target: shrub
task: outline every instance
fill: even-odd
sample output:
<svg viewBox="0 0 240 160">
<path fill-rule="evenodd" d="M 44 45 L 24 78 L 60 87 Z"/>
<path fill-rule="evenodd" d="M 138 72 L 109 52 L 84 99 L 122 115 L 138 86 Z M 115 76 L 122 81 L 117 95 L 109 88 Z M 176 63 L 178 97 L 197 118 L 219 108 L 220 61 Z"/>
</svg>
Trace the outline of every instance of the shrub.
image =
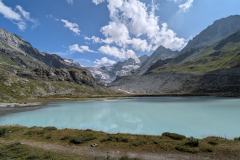
<svg viewBox="0 0 240 160">
<path fill-rule="evenodd" d="M 194 153 L 198 153 L 199 151 L 199 149 L 197 148 L 191 148 L 187 146 L 176 146 L 175 149 L 181 152 Z"/>
<path fill-rule="evenodd" d="M 190 140 L 189 138 L 185 144 L 186 146 L 193 147 L 198 147 L 199 145 L 199 140 L 194 138 L 190 138 Z"/>
<path fill-rule="evenodd" d="M 128 138 L 118 137 L 115 138 L 116 142 L 119 142 L 128 143 Z"/>
<path fill-rule="evenodd" d="M 49 139 L 53 138 L 50 136 L 52 135 L 48 135 L 44 138 Z"/>
<path fill-rule="evenodd" d="M 6 135 L 7 131 L 5 128 L 0 128 L 0 137 L 2 137 Z"/>
<path fill-rule="evenodd" d="M 75 144 L 80 144 L 85 143 L 89 141 L 91 141 L 97 138 L 95 137 L 74 137 L 76 138 L 71 138 L 69 142 Z"/>
<path fill-rule="evenodd" d="M 212 141 L 210 141 L 207 143 L 213 146 L 219 145 L 218 144 L 218 142 Z"/>
<path fill-rule="evenodd" d="M 57 128 L 55 127 L 49 126 L 51 127 L 45 127 L 44 130 L 50 131 L 57 130 Z"/>
<path fill-rule="evenodd" d="M 167 133 L 163 133 L 162 136 L 168 137 L 175 140 L 182 140 L 187 138 L 183 135 L 180 135 L 180 134 L 165 132 Z"/>
<path fill-rule="evenodd" d="M 59 139 L 65 141 L 63 140 L 68 140 L 72 137 L 68 136 L 64 136 Z"/>
<path fill-rule="evenodd" d="M 240 141 L 240 137 L 236 137 L 238 138 L 234 138 L 235 141 Z"/>
<path fill-rule="evenodd" d="M 202 152 L 209 152 L 209 153 L 213 152 L 213 149 L 211 147 L 205 146 L 203 148 L 203 146 L 200 148 Z"/>
<path fill-rule="evenodd" d="M 146 142 L 142 141 L 139 141 L 131 143 L 132 146 L 136 147 L 141 146 L 146 144 Z"/>
<path fill-rule="evenodd" d="M 44 131 L 42 130 L 38 130 L 40 129 L 36 130 L 30 130 L 23 134 L 25 135 L 34 136 L 32 135 L 37 135 L 41 136 L 44 135 Z"/>
<path fill-rule="evenodd" d="M 117 136 L 108 136 L 108 138 L 103 139 L 99 142 L 105 142 L 109 141 L 114 142 L 119 142 L 128 143 L 129 142 L 128 138 L 121 137 Z"/>
</svg>

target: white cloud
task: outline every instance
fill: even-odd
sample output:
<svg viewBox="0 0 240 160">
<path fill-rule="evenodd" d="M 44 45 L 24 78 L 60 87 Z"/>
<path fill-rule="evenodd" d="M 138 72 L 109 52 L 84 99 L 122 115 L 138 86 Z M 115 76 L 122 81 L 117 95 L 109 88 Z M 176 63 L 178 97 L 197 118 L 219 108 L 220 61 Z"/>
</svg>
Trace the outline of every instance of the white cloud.
<svg viewBox="0 0 240 160">
<path fill-rule="evenodd" d="M 138 62 L 139 60 L 134 51 L 129 49 L 128 50 L 122 49 L 124 48 L 120 49 L 118 48 L 113 46 L 105 45 L 106 46 L 101 46 L 98 50 L 102 53 L 107 55 L 112 56 L 119 59 L 127 59 L 131 58 Z"/>
<path fill-rule="evenodd" d="M 117 63 L 116 62 L 116 61 L 108 59 L 107 57 L 103 57 L 103 58 L 95 60 L 94 63 L 96 67 L 100 67 L 105 66 L 107 67 L 112 66 Z"/>
<path fill-rule="evenodd" d="M 27 27 L 27 23 L 28 21 L 34 23 L 35 23 L 35 20 L 31 18 L 30 13 L 25 10 L 22 6 L 18 5 L 17 5 L 15 10 L 14 10 L 10 7 L 6 5 L 1 1 L 3 0 L 0 0 L 0 14 L 2 14 L 5 18 L 10 20 L 17 25 L 20 30 L 25 30 Z"/>
<path fill-rule="evenodd" d="M 178 6 L 180 11 L 183 12 L 187 12 L 192 6 L 194 2 L 194 0 L 169 0 L 167 1 L 172 1 L 179 4 Z"/>
<path fill-rule="evenodd" d="M 130 38 L 129 35 L 128 29 L 125 25 L 125 24 L 112 21 L 108 25 L 101 28 L 101 31 L 106 38 L 106 40 L 108 43 L 112 43 L 112 42 L 117 44 L 119 46 L 124 46 L 129 39 Z"/>
<path fill-rule="evenodd" d="M 20 21 L 22 20 L 21 15 L 16 12 L 11 8 L 5 5 L 2 1 L 3 0 L 0 0 L 0 12 L 5 18 L 16 21 Z"/>
<path fill-rule="evenodd" d="M 71 5 L 74 3 L 74 0 L 66 0 L 67 3 Z"/>
<path fill-rule="evenodd" d="M 93 40 L 92 41 L 96 43 L 99 43 L 103 40 L 100 38 L 95 36 L 89 37 L 85 36 L 84 39 L 89 41 Z"/>
<path fill-rule="evenodd" d="M 92 0 L 93 3 L 97 5 L 104 2 L 104 0 Z"/>
<path fill-rule="evenodd" d="M 70 51 L 73 52 L 85 53 L 86 52 L 93 53 L 96 52 L 92 50 L 88 47 L 90 46 L 81 45 L 83 46 L 81 46 L 77 44 L 72 44 L 74 45 L 70 45 L 69 48 Z"/>
<path fill-rule="evenodd" d="M 31 20 L 30 13 L 25 10 L 19 5 L 17 5 L 16 8 L 22 16 L 23 17 L 27 20 Z"/>
<path fill-rule="evenodd" d="M 179 50 L 183 48 L 186 44 L 186 39 L 178 37 L 176 33 L 168 27 L 166 23 L 159 24 L 159 17 L 155 15 L 156 5 L 153 3 L 151 8 L 148 8 L 145 3 L 144 3 L 139 0 L 105 0 L 108 4 L 108 6 L 110 21 L 107 25 L 102 27 L 100 30 L 104 37 L 103 39 L 96 37 L 92 37 L 87 40 L 92 40 L 97 43 L 106 43 L 99 50 L 103 53 L 114 56 L 113 54 L 117 54 L 115 57 L 122 59 L 123 57 L 127 58 L 127 51 L 131 51 L 135 56 L 135 51 L 149 52 L 154 50 L 161 45 L 167 48 L 174 50 Z M 101 3 L 105 1 L 102 0 Z M 93 2 L 96 4 L 101 4 L 97 3 Z"/>
<path fill-rule="evenodd" d="M 148 52 L 152 50 L 152 46 L 149 46 L 148 42 L 146 41 L 148 40 L 138 38 L 134 38 L 130 40 L 129 39 L 128 44 L 132 46 L 133 49 L 144 52 L 147 51 L 148 51 Z"/>
<path fill-rule="evenodd" d="M 156 38 L 152 40 L 156 42 L 152 42 L 158 44 L 159 43 L 163 46 L 170 49 L 174 50 L 178 50 L 183 48 L 186 44 L 186 40 L 183 38 L 178 38 L 176 34 L 173 30 L 169 29 L 167 24 L 165 23 L 164 22 L 161 26 L 161 30 L 159 31 L 158 36 L 154 37 Z"/>
<path fill-rule="evenodd" d="M 179 9 L 183 12 L 186 12 L 187 11 L 192 7 L 194 0 L 186 0 L 185 3 L 183 3 L 179 5 Z"/>
<path fill-rule="evenodd" d="M 80 29 L 78 24 L 76 23 L 71 22 L 65 19 L 61 19 L 61 23 L 62 21 L 64 23 L 64 27 L 75 33 L 76 35 L 80 35 Z"/>
</svg>

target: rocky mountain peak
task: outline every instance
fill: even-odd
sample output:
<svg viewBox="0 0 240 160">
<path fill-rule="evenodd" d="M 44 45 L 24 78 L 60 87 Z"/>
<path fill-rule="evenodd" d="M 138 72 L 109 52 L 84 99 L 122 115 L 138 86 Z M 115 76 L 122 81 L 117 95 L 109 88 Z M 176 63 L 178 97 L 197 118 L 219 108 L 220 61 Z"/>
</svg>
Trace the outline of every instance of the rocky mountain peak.
<svg viewBox="0 0 240 160">
<path fill-rule="evenodd" d="M 32 46 L 27 42 L 26 42 L 20 38 L 20 37 L 16 35 L 6 31 L 6 30 L 0 28 L 0 41 L 4 42 L 10 46 L 13 46 L 18 48 L 19 47 L 22 45 Z"/>
<path fill-rule="evenodd" d="M 188 43 L 188 45 L 182 50 L 185 51 L 190 50 L 212 45 L 217 42 L 223 39 L 240 30 L 240 16 L 238 15 L 235 15 L 231 16 L 217 20 L 211 25 L 201 32 Z"/>
</svg>

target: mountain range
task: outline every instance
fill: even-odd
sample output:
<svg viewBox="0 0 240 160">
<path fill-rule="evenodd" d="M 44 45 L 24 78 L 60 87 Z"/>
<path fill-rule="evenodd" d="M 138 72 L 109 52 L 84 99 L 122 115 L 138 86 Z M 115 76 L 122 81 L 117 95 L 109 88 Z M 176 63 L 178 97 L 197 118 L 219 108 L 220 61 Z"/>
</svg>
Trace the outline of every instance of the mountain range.
<svg viewBox="0 0 240 160">
<path fill-rule="evenodd" d="M 91 71 L 91 72 L 96 80 L 101 84 L 103 84 L 107 85 L 114 81 L 114 80 L 127 76 L 136 75 L 134 74 L 140 75 L 144 74 L 149 68 L 159 60 L 163 60 L 176 57 L 180 52 L 176 51 L 174 51 L 165 48 L 161 46 L 151 55 L 149 57 L 148 55 L 144 55 L 139 57 L 139 61 L 137 61 L 131 58 L 124 61 L 117 62 L 117 63 L 112 66 L 92 67 L 87 68 Z"/>
<path fill-rule="evenodd" d="M 50 54 L 41 52 L 36 49 L 29 43 L 25 41 L 18 36 L 14 34 L 8 32 L 0 28 L 0 97 L 0 101 L 5 101 L 9 102 L 14 101 L 20 101 L 27 98 L 33 98 L 55 96 L 59 97 L 63 96 L 65 97 L 67 96 L 86 97 L 97 95 L 109 95 L 111 91 L 98 85 L 90 72 L 86 69 L 82 67 L 78 64 L 76 64 L 69 60 L 64 59 L 59 56 L 54 54 Z"/>
<path fill-rule="evenodd" d="M 140 57 L 138 62 L 133 59 L 118 62 L 112 66 L 91 67 L 85 68 L 71 60 L 65 59 L 55 54 L 43 53 L 18 36 L 1 29 L 0 30 L 0 101 L 13 102 L 28 99 L 47 97 L 86 97 L 118 94 L 117 91 L 122 91 L 136 95 L 207 95 L 230 96 L 240 96 L 240 16 L 237 15 L 228 17 L 218 20 L 201 32 L 188 43 L 187 46 L 180 51 L 172 51 L 161 46 L 150 56 L 144 55 Z"/>
<path fill-rule="evenodd" d="M 235 95 L 240 95 L 240 16 L 232 16 L 218 20 L 201 32 L 200 34 L 193 38 L 183 50 L 176 54 L 177 56 L 173 58 L 163 59 L 158 60 L 152 63 L 148 69 L 141 70 L 136 74 L 119 78 L 110 84 L 112 88 L 126 91 L 135 94 L 147 94 L 151 95 L 174 94 L 205 95 L 226 95 L 230 96 Z"/>
</svg>

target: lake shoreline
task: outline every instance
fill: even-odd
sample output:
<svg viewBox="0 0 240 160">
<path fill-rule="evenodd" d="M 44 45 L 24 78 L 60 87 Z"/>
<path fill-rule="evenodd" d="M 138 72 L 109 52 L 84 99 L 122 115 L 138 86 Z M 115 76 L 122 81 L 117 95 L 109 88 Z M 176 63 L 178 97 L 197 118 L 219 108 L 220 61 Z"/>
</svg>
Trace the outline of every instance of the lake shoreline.
<svg viewBox="0 0 240 160">
<path fill-rule="evenodd" d="M 80 114 L 75 115 L 78 111 L 78 109 L 73 109 L 76 107 L 70 108 L 72 103 L 77 106 L 82 104 L 88 108 L 85 109 L 91 109 L 91 106 L 88 106 L 88 104 L 94 104 L 96 106 L 102 107 L 99 104 L 105 104 L 114 103 L 115 109 L 127 108 L 121 105 L 115 105 L 124 102 L 128 103 L 131 102 L 136 102 L 140 103 L 145 101 L 145 98 L 141 97 L 108 97 L 102 98 L 76 98 L 74 99 L 70 98 L 48 99 L 48 102 L 46 99 L 40 103 L 41 102 L 35 103 L 27 103 L 15 105 L 6 103 L 4 107 L 0 107 L 0 117 L 4 119 L 2 120 L 12 119 L 10 118 L 19 115 L 17 114 L 7 116 L 9 114 L 21 112 L 26 112 L 24 113 L 18 113 L 21 114 L 27 114 L 37 116 L 36 120 L 41 120 L 46 114 L 51 113 L 52 116 L 48 116 L 44 118 L 45 120 L 49 117 L 53 118 L 55 113 L 57 113 L 58 108 L 60 105 L 60 112 L 63 106 L 61 104 L 65 106 L 64 116 L 67 111 L 71 110 L 73 114 L 76 118 Z M 224 137 L 233 138 L 239 134 L 236 134 L 232 136 L 226 135 L 226 133 L 217 134 L 213 131 L 214 132 L 199 133 L 197 136 L 188 132 L 183 132 L 175 130 L 174 131 L 174 127 L 169 129 L 169 125 L 165 126 L 164 124 L 158 125 L 158 128 L 164 128 L 158 132 L 156 128 L 148 132 L 143 131 L 139 132 L 131 131 L 128 132 L 123 130 L 122 131 L 118 130 L 108 130 L 97 127 L 96 128 L 79 126 L 80 122 L 76 125 L 71 127 L 67 126 L 62 126 L 57 124 L 39 125 L 40 126 L 54 126 L 60 129 L 63 128 L 88 129 L 92 129 L 96 131 L 104 131 L 108 133 L 116 133 L 118 132 L 123 133 L 127 133 L 143 135 L 157 135 L 166 131 L 184 134 L 184 135 L 197 137 L 202 138 L 209 136 L 220 136 Z M 205 97 L 189 97 L 191 98 L 183 97 L 181 98 L 177 96 L 175 97 L 159 97 L 153 96 L 152 98 L 146 97 L 147 102 L 154 102 L 150 107 L 155 105 L 161 104 L 161 102 L 168 103 L 177 102 L 181 103 L 189 100 L 193 105 L 197 102 L 201 102 L 205 101 L 207 103 L 211 102 L 211 101 L 215 103 L 215 100 L 222 100 L 227 101 L 222 107 L 226 106 L 230 101 L 239 102 L 239 99 L 231 98 L 209 97 L 211 96 Z M 159 109 L 159 107 L 157 107 L 159 111 L 155 112 L 144 112 L 144 114 L 150 114 L 155 117 L 162 113 Z M 169 120 L 168 116 L 158 122 L 167 121 L 171 122 L 171 117 Z M 179 113 L 179 107 L 175 108 L 174 105 L 170 112 L 172 113 L 176 108 Z M 11 120 L 7 123 L 9 124 L 22 124 L 17 122 L 15 123 Z M 134 112 L 135 116 L 138 112 L 138 108 L 140 104 L 139 104 Z M 90 122 L 96 117 L 94 116 L 91 118 L 88 117 Z M 21 125 L 32 126 L 37 125 L 33 123 L 33 124 L 29 125 L 23 124 Z M 48 111 L 39 118 L 38 115 Z M 196 113 L 201 115 L 199 109 Z M 118 123 L 124 123 L 122 119 Z M 230 129 L 225 131 L 233 131 L 231 127 Z M 202 113 L 205 115 L 205 108 Z M 178 124 L 180 125 L 185 124 L 185 122 Z M 173 123 L 181 122 L 181 117 L 179 121 Z M 35 117 L 30 118 L 34 121 Z M 199 106 L 200 108 L 204 108 L 204 106 Z M 192 118 L 198 117 L 198 114 Z M 155 123 L 153 122 L 148 124 L 150 125 Z M 149 111 L 149 106 L 148 108 L 144 107 Z M 201 121 L 196 123 L 202 123 L 202 119 Z M 219 102 L 223 104 L 223 101 Z M 97 107 L 96 109 L 102 109 Z M 158 113 L 156 115 L 152 113 Z M 206 126 L 204 123 L 202 126 Z M 102 108 L 104 111 L 104 106 Z M 27 120 L 25 123 L 29 122 Z M 221 106 L 217 106 L 221 108 Z M 95 113 L 99 113 L 98 111 Z M 71 123 L 72 125 L 75 123 Z M 34 112 L 27 112 L 32 111 Z"/>
<path fill-rule="evenodd" d="M 225 96 L 207 95 L 203 95 L 183 94 L 172 94 L 152 95 L 144 95 L 138 94 L 140 95 L 135 94 L 137 95 L 132 95 L 112 96 L 101 96 L 81 97 L 46 97 L 35 99 L 25 100 L 22 102 L 17 102 L 13 103 L 9 102 L 10 103 L 4 102 L 0 102 L 0 116 L 1 116 L 13 113 L 29 111 L 35 110 L 46 107 L 47 104 L 52 103 L 57 103 L 65 101 L 79 101 L 98 100 L 102 100 L 121 99 L 142 98 L 146 97 L 150 98 L 151 97 L 155 98 L 160 97 L 193 97 L 191 98 L 198 97 L 207 97 L 212 98 L 210 97 L 223 98 L 240 98 L 240 97 L 236 96 Z"/>
<path fill-rule="evenodd" d="M 28 111 L 35 110 L 42 108 L 42 106 L 45 104 L 38 102 L 34 103 L 23 103 L 25 104 L 17 103 L 0 103 L 0 116 L 2 116 L 13 113 Z"/>
</svg>

